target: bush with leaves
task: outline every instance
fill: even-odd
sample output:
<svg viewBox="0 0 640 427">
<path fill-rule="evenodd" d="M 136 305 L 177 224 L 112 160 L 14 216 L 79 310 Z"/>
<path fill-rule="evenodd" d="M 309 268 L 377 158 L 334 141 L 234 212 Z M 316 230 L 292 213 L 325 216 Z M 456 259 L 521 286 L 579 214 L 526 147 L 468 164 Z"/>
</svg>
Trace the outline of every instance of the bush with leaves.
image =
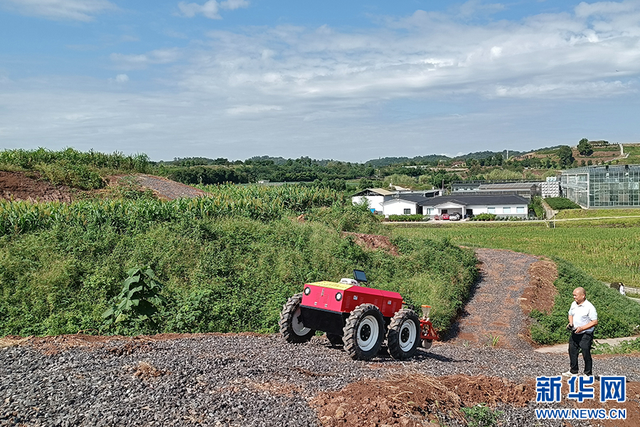
<svg viewBox="0 0 640 427">
<path fill-rule="evenodd" d="M 157 316 L 160 306 L 166 303 L 166 299 L 161 295 L 162 285 L 151 268 L 142 269 L 137 267 L 127 271 L 128 277 L 124 280 L 120 294 L 116 298 L 116 304 L 104 312 L 102 316 L 104 320 L 103 326 L 108 329 L 115 329 L 117 333 L 124 329 L 133 329 L 143 332 L 157 331 L 157 324 L 154 318 Z"/>
</svg>

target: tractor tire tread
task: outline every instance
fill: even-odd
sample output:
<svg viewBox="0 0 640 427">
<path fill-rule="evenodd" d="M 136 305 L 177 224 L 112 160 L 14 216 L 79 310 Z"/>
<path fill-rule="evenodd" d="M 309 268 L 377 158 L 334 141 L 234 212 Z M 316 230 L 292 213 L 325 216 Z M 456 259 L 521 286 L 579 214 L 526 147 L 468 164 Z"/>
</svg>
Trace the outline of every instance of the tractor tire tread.
<svg viewBox="0 0 640 427">
<path fill-rule="evenodd" d="M 414 310 L 405 308 L 395 313 L 389 325 L 387 337 L 387 342 L 389 354 L 395 359 L 400 360 L 405 360 L 411 358 L 416 352 L 418 347 L 421 343 L 420 335 L 421 331 L 419 318 Z M 402 326 L 406 321 L 413 321 L 416 327 L 416 335 L 414 345 L 407 351 L 403 351 L 400 345 L 400 330 Z"/>
</svg>

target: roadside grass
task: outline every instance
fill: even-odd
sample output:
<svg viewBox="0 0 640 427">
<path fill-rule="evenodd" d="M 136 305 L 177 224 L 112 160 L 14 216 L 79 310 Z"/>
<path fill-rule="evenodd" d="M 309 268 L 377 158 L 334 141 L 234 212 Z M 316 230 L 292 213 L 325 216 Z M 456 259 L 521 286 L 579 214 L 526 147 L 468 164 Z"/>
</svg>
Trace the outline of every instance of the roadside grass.
<svg viewBox="0 0 640 427">
<path fill-rule="evenodd" d="M 583 287 L 587 295 L 587 299 L 593 303 L 598 313 L 598 324 L 594 333 L 594 338 L 611 338 L 631 336 L 639 331 L 640 315 L 640 305 L 631 302 L 616 290 L 609 288 L 580 269 L 561 259 L 555 259 L 558 266 L 559 277 L 554 284 L 558 290 L 552 310 L 548 315 L 538 311 L 532 311 L 531 316 L 535 320 L 530 329 L 532 339 L 539 344 L 553 344 L 567 341 L 568 335 L 566 328 L 568 311 L 573 301 L 572 292 L 576 287 Z"/>
<path fill-rule="evenodd" d="M 592 353 L 595 354 L 623 354 L 636 353 L 640 352 L 640 338 L 628 341 L 624 341 L 617 345 L 612 345 L 605 343 L 599 344 L 595 344 Z"/>
<path fill-rule="evenodd" d="M 414 238 L 436 239 L 449 238 L 453 244 L 471 247 L 482 247 L 498 249 L 507 249 L 542 256 L 563 258 L 595 278 L 604 282 L 621 282 L 632 287 L 640 287 L 640 222 L 633 218 L 627 220 L 604 220 L 555 222 L 555 228 L 549 228 L 546 222 L 504 222 L 500 223 L 488 222 L 465 224 L 435 224 L 393 227 L 393 235 Z"/>
<path fill-rule="evenodd" d="M 555 219 L 566 219 L 583 218 L 610 217 L 640 216 L 640 209 L 569 209 L 560 211 L 555 217 Z"/>
</svg>

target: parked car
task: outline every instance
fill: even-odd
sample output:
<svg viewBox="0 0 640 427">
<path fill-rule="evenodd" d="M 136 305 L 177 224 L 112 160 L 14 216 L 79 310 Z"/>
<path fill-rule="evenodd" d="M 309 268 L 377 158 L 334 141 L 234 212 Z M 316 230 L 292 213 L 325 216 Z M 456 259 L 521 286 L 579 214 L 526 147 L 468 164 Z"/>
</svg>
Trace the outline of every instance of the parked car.
<svg viewBox="0 0 640 427">
<path fill-rule="evenodd" d="M 446 213 L 444 213 L 440 215 L 440 219 L 443 220 L 448 220 L 450 219 L 450 215 Z"/>
<path fill-rule="evenodd" d="M 435 220 L 439 220 L 440 218 L 440 216 L 436 214 L 433 219 Z"/>
<path fill-rule="evenodd" d="M 456 212 L 456 213 L 451 214 L 449 218 L 452 221 L 458 221 L 460 220 L 462 216 L 461 214 Z"/>
</svg>

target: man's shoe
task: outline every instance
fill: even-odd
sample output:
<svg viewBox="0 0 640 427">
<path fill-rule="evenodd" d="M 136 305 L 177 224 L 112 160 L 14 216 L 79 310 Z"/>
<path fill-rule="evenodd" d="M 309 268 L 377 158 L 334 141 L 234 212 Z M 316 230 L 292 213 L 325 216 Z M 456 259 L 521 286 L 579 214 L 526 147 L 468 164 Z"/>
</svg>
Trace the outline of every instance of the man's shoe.
<svg viewBox="0 0 640 427">
<path fill-rule="evenodd" d="M 570 371 L 565 371 L 567 372 L 563 372 L 561 375 L 566 377 L 570 377 L 578 375 L 577 373 L 573 373 Z"/>
</svg>

